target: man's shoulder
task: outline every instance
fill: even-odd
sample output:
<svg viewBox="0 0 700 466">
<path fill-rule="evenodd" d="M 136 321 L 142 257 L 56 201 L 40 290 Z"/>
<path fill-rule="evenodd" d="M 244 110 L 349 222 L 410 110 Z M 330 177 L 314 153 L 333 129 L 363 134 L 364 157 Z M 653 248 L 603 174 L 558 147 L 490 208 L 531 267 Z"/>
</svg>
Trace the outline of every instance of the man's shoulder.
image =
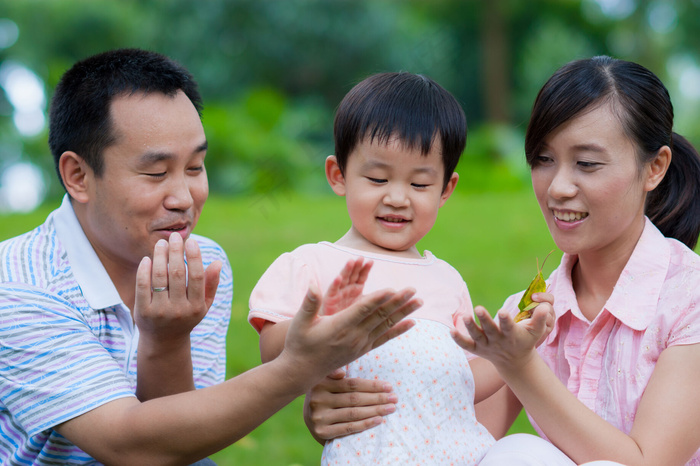
<svg viewBox="0 0 700 466">
<path fill-rule="evenodd" d="M 21 282 L 29 279 L 33 281 L 46 270 L 55 269 L 62 262 L 67 261 L 63 247 L 57 235 L 51 217 L 46 222 L 27 232 L 0 242 L 0 282 L 15 281 Z"/>
</svg>

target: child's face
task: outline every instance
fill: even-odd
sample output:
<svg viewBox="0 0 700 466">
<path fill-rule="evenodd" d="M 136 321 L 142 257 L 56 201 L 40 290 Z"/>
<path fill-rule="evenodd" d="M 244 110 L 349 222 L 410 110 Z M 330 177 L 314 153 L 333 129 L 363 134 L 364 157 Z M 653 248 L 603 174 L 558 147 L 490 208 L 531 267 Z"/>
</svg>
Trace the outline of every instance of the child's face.
<svg viewBox="0 0 700 466">
<path fill-rule="evenodd" d="M 364 141 L 356 146 L 348 158 L 344 177 L 341 173 L 334 156 L 327 158 L 326 173 L 330 184 L 336 194 L 345 196 L 349 215 L 352 222 L 352 228 L 338 243 L 353 248 L 371 252 L 382 252 L 393 251 L 409 257 L 420 256 L 415 244 L 430 231 L 437 217 L 438 210 L 446 201 L 453 191 L 459 176 L 454 173 L 443 191 L 444 166 L 442 161 L 440 144 L 434 143 L 431 152 L 425 156 L 417 149 L 407 150 L 401 141 L 391 138 L 388 144 Z"/>
</svg>

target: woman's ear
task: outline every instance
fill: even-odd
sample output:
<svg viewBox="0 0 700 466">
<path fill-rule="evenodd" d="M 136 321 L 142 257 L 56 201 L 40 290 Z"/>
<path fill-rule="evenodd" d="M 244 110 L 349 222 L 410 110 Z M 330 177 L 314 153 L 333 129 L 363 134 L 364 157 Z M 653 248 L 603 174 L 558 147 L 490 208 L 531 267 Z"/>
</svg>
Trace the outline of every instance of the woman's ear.
<svg viewBox="0 0 700 466">
<path fill-rule="evenodd" d="M 442 207 L 452 194 L 453 193 L 459 178 L 459 175 L 455 172 L 453 172 L 450 178 L 442 192 L 439 206 Z"/>
<path fill-rule="evenodd" d="M 83 203 L 87 202 L 89 198 L 88 188 L 90 180 L 94 177 L 94 173 L 87 165 L 84 159 L 76 153 L 71 151 L 66 151 L 61 156 L 59 160 L 59 172 L 66 190 L 71 197 L 78 202 Z"/>
<path fill-rule="evenodd" d="M 660 183 L 664 177 L 670 165 L 672 158 L 672 153 L 669 146 L 662 146 L 657 153 L 654 159 L 649 164 L 647 168 L 647 174 L 645 184 L 645 190 L 648 192 L 656 188 Z"/>
<path fill-rule="evenodd" d="M 341 170 L 338 164 L 336 156 L 331 155 L 326 158 L 325 165 L 325 171 L 328 183 L 336 194 L 340 196 L 345 196 L 346 192 L 345 179 Z"/>
</svg>

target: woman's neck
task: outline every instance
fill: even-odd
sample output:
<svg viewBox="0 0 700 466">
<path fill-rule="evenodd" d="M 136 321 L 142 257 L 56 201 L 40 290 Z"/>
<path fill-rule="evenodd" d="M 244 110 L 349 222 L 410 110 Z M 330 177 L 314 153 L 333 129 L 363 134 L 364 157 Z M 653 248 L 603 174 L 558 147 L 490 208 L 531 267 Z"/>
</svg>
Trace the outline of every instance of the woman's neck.
<svg viewBox="0 0 700 466">
<path fill-rule="evenodd" d="M 641 236 L 644 225 L 643 222 L 638 233 L 630 236 L 625 240 L 600 250 L 583 252 L 579 254 L 577 263 L 573 266 L 571 274 L 572 282 L 579 307 L 585 317 L 592 321 L 602 310 L 605 304 L 610 297 Z"/>
</svg>

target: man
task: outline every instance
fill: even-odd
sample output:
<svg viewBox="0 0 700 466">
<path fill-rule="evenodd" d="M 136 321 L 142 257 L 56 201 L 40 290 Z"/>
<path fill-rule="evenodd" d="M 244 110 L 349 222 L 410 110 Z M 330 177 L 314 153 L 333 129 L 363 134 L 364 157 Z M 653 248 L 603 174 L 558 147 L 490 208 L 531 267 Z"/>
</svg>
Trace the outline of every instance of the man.
<svg viewBox="0 0 700 466">
<path fill-rule="evenodd" d="M 204 165 L 207 143 L 199 115 L 202 103 L 193 79 L 185 69 L 160 54 L 127 48 L 97 55 L 76 63 L 59 82 L 51 105 L 49 142 L 59 178 L 67 193 L 61 206 L 39 228 L 0 244 L 0 463 L 5 464 L 190 464 L 234 442 L 335 369 L 410 328 L 412 322 L 400 320 L 421 305 L 411 290 L 378 292 L 364 297 L 334 316 L 318 317 L 323 301 L 317 290 L 310 290 L 298 318 L 293 320 L 281 357 L 224 382 L 224 346 L 232 295 L 231 270 L 223 250 L 211 240 L 191 234 L 209 192 Z"/>
</svg>

